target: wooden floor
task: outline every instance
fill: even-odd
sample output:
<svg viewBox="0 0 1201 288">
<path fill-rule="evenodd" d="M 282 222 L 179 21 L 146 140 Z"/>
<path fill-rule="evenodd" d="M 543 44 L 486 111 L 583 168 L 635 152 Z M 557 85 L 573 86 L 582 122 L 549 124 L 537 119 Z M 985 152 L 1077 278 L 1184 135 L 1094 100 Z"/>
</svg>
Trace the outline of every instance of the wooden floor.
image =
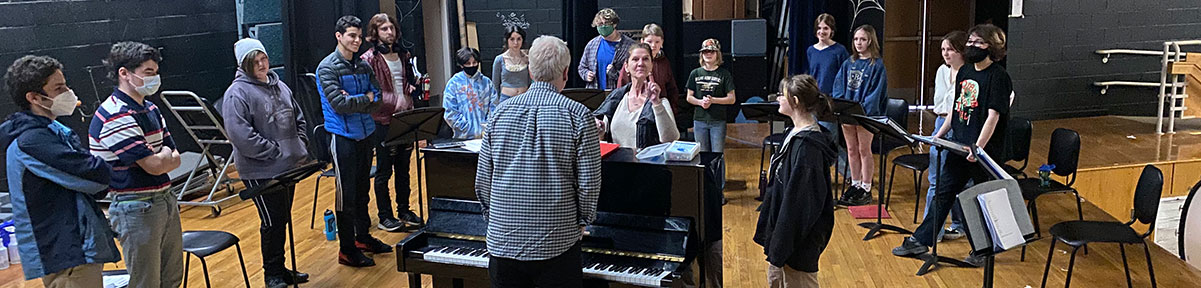
<svg viewBox="0 0 1201 288">
<path fill-rule="evenodd" d="M 891 256 L 890 250 L 901 242 L 904 235 L 886 234 L 869 241 L 860 240 L 867 231 L 855 224 L 869 220 L 853 219 L 845 209 L 836 210 L 836 222 L 833 237 L 820 263 L 819 279 L 823 287 L 979 287 L 983 274 L 982 269 L 942 268 L 923 277 L 913 276 L 921 264 L 918 260 Z M 762 249 L 750 240 L 758 215 L 755 209 L 759 203 L 753 199 L 757 192 L 759 149 L 737 148 L 728 151 L 729 205 L 724 206 L 724 268 L 725 284 L 730 287 L 765 287 L 765 263 Z M 336 242 L 324 240 L 320 222 L 312 231 L 308 227 L 315 181 L 311 178 L 299 183 L 292 215 L 296 223 L 296 240 L 299 269 L 313 276 L 307 287 L 405 287 L 406 275 L 396 272 L 394 253 L 375 255 L 378 266 L 358 270 L 336 264 Z M 207 207 L 185 208 L 180 212 L 184 230 L 223 230 L 239 235 L 253 288 L 263 284 L 256 210 L 250 202 L 242 202 L 226 208 L 220 217 L 212 218 Z M 1078 287 L 1120 287 L 1124 280 L 1120 253 L 1115 245 L 1092 245 L 1088 255 L 1079 254 L 1072 282 Z M 1038 287 L 1051 240 L 1043 239 L 1031 245 L 1025 262 L 1019 262 L 1019 251 L 1006 252 L 997 258 L 996 287 Z M 1152 246 L 1152 256 L 1159 287 L 1196 287 L 1201 281 L 1201 273 L 1158 247 Z M 886 223 L 913 229 L 914 190 L 910 174 L 898 171 L 890 210 L 896 219 L 885 219 Z M 243 286 L 236 254 L 231 250 L 211 256 L 208 262 L 214 287 L 239 287 Z M 1047 195 L 1039 200 L 1042 227 L 1047 230 L 1053 223 L 1074 219 L 1074 198 L 1069 195 Z M 1135 287 L 1150 287 L 1142 249 L 1127 249 Z M 1048 281 L 1048 286 L 1057 287 L 1064 283 L 1069 256 L 1060 244 L 1055 252 Z M 22 281 L 19 265 L 0 272 L 0 287 L 41 287 L 40 281 Z M 969 250 L 966 240 L 955 240 L 940 245 L 941 254 L 961 258 Z M 321 181 L 318 213 L 333 205 L 333 181 Z M 203 287 L 205 281 L 198 262 L 194 259 L 189 274 L 189 287 Z M 1087 201 L 1084 205 L 1085 218 L 1092 220 L 1114 219 Z M 407 234 L 376 231 L 374 235 L 389 243 L 399 242 Z M 1050 132 L 1039 130 L 1060 124 L 1053 122 L 1035 122 L 1035 133 Z M 1043 163 L 1042 157 L 1030 163 Z M 122 266 L 108 265 L 109 269 Z M 925 195 L 924 184 L 920 194 Z"/>
</svg>

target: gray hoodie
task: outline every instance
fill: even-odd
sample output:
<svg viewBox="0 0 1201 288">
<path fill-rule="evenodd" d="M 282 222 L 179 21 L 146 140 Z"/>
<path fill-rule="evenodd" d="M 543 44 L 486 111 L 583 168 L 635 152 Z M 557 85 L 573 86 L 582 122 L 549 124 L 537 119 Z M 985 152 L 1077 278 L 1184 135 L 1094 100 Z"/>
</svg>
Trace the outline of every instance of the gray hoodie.
<svg viewBox="0 0 1201 288">
<path fill-rule="evenodd" d="M 267 84 L 245 74 L 239 69 L 233 82 L 224 94 L 222 110 L 225 128 L 234 147 L 235 154 L 234 158 L 241 179 L 269 179 L 296 166 L 307 158 L 307 129 L 301 109 L 293 98 L 291 90 L 278 77 L 274 72 L 269 72 Z"/>
</svg>

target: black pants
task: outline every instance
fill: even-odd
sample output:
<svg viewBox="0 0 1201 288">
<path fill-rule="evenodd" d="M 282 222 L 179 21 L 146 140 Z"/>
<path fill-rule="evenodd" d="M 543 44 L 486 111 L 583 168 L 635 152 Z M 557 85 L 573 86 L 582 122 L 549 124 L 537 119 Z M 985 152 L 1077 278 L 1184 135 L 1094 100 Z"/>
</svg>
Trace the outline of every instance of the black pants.
<svg viewBox="0 0 1201 288">
<path fill-rule="evenodd" d="M 926 216 L 919 227 L 914 231 L 913 236 L 920 244 L 927 246 L 933 246 L 936 232 L 942 229 L 948 215 L 953 210 L 960 210 L 960 205 L 954 205 L 956 196 L 965 189 L 969 182 L 982 183 L 988 180 L 989 176 L 980 164 L 967 161 L 965 157 L 947 152 L 940 155 L 946 158 L 937 181 L 936 189 L 930 212 Z M 963 211 L 957 211 L 956 216 L 961 217 Z"/>
<path fill-rule="evenodd" d="M 355 250 L 354 239 L 367 239 L 371 237 L 369 233 L 370 221 L 367 207 L 369 200 L 371 159 L 373 146 L 370 137 L 362 140 L 355 140 L 334 134 L 330 148 L 333 156 L 336 175 L 337 196 L 335 206 L 339 241 L 341 250 Z"/>
<path fill-rule="evenodd" d="M 261 253 L 263 257 L 263 268 L 265 275 L 274 276 L 284 276 L 287 270 L 285 266 L 285 254 L 284 247 L 287 235 L 287 226 L 291 219 L 291 211 L 294 194 L 294 186 L 289 185 L 281 189 L 262 194 L 252 199 L 257 209 L 261 224 L 260 228 L 261 244 Z M 247 189 L 266 184 L 270 179 L 242 179 Z"/>
<path fill-rule="evenodd" d="M 409 201 L 411 191 L 410 186 L 409 161 L 414 148 L 412 144 L 389 146 L 382 146 L 390 125 L 376 124 L 375 136 L 376 162 L 377 171 L 374 180 L 374 190 L 379 219 L 395 218 L 389 203 L 391 198 L 388 180 L 395 174 L 394 182 L 396 193 L 397 216 L 410 208 Z"/>
<path fill-rule="evenodd" d="M 577 243 L 560 255 L 546 260 L 528 261 L 522 261 L 498 257 L 490 257 L 489 266 L 489 276 L 493 288 L 508 287 L 583 287 L 583 274 L 581 266 L 581 247 L 579 241 Z"/>
</svg>

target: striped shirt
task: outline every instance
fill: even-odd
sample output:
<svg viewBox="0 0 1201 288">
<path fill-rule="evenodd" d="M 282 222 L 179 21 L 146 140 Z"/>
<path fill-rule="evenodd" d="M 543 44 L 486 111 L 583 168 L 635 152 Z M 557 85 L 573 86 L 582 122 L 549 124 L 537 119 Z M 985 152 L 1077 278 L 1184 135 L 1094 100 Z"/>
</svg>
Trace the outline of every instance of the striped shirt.
<svg viewBox="0 0 1201 288">
<path fill-rule="evenodd" d="M 492 256 L 524 261 L 545 260 L 560 255 L 582 238 L 580 227 L 590 223 L 594 219 L 601 181 L 601 160 L 596 125 L 589 109 L 559 93 L 550 83 L 535 81 L 527 92 L 503 102 L 491 116 L 485 131 L 477 169 L 475 191 L 484 208 L 484 216 L 487 222 L 487 248 Z"/>
<path fill-rule="evenodd" d="M 151 156 L 165 146 L 176 150 L 176 145 L 166 127 L 165 121 L 159 109 L 152 102 L 144 100 L 143 103 L 137 103 L 129 96 L 115 88 L 113 94 L 101 103 L 93 117 L 89 127 L 89 148 L 92 154 L 106 160 L 113 168 L 110 192 L 117 193 L 153 192 L 169 187 L 171 183 L 168 174 L 150 175 L 135 163 L 139 160 Z"/>
</svg>

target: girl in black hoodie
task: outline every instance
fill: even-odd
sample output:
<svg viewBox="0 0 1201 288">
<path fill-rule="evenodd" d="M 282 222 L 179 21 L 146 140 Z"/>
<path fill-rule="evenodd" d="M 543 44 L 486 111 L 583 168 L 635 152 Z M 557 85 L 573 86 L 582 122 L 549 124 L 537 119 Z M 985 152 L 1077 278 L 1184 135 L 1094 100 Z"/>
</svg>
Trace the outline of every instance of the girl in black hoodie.
<svg viewBox="0 0 1201 288">
<path fill-rule="evenodd" d="M 798 75 L 781 81 L 778 99 L 780 106 L 779 112 L 790 117 L 794 124 L 779 153 L 772 157 L 769 171 L 771 178 L 768 184 L 755 234 L 753 240 L 763 247 L 769 264 L 767 276 L 770 287 L 818 287 L 817 276 L 819 258 L 830 238 L 834 220 L 833 210 L 834 204 L 830 183 L 830 167 L 837 155 L 835 143 L 820 129 L 815 116 L 831 110 L 828 97 L 822 95 L 814 78 L 808 75 Z"/>
</svg>

